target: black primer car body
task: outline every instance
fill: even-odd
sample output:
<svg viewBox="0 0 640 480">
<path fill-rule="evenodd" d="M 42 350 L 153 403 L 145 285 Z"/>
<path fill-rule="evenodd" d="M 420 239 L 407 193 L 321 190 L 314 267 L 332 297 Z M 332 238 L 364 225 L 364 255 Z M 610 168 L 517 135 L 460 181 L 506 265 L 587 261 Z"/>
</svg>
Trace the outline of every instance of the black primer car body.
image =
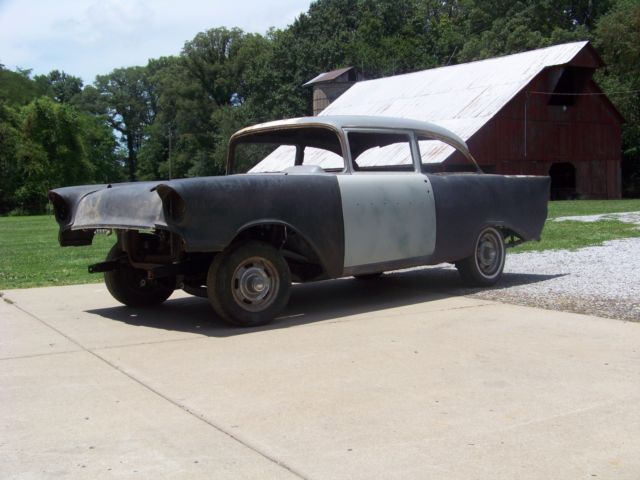
<svg viewBox="0 0 640 480">
<path fill-rule="evenodd" d="M 237 132 L 230 141 L 227 176 L 162 181 L 60 188 L 49 192 L 60 228 L 59 240 L 62 246 L 89 245 L 96 230 L 115 230 L 118 240 L 105 262 L 91 266 L 90 271 L 104 272 L 107 286 L 116 299 L 126 304 L 142 306 L 163 302 L 176 287 L 194 294 L 209 297 L 215 310 L 225 319 L 239 325 L 258 325 L 271 320 L 287 303 L 291 281 L 304 282 L 352 275 L 368 278 L 393 269 L 446 262 L 455 262 L 464 280 L 474 284 L 489 285 L 501 278 L 506 246 L 538 238 L 546 220 L 549 177 L 488 175 L 480 171 L 462 139 L 444 129 L 425 122 L 381 117 L 328 116 L 286 120 L 254 126 Z M 433 172 L 444 168 L 425 161 L 430 152 L 448 159 L 458 158 L 452 169 L 460 170 L 459 159 L 466 159 L 473 172 Z M 247 174 L 231 174 L 240 162 L 253 167 Z M 442 143 L 434 150 L 433 140 Z"/>
</svg>

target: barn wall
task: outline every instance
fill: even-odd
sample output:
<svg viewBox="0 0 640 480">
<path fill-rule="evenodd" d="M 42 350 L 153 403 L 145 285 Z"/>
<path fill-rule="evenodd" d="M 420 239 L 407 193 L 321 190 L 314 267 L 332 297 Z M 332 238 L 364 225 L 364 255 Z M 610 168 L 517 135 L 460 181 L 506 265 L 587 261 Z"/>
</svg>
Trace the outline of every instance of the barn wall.
<svg viewBox="0 0 640 480">
<path fill-rule="evenodd" d="M 570 162 L 576 169 L 576 192 L 579 198 L 621 198 L 620 176 L 621 134 L 620 118 L 603 96 L 576 96 L 574 105 L 565 107 L 548 104 L 550 96 L 526 92 L 549 92 L 552 88 L 552 71 L 548 70 L 541 74 L 467 142 L 480 165 L 495 173 L 547 175 L 553 163 Z M 590 81 L 583 92 L 599 93 L 598 88 Z"/>
</svg>

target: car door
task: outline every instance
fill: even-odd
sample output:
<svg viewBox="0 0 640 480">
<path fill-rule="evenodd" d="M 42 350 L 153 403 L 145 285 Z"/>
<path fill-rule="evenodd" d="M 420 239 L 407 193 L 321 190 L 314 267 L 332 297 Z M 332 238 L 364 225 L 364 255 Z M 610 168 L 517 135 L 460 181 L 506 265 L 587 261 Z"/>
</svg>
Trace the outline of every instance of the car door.
<svg viewBox="0 0 640 480">
<path fill-rule="evenodd" d="M 435 248 L 436 230 L 434 197 L 429 179 L 419 171 L 417 151 L 412 133 L 403 131 L 353 129 L 347 131 L 352 174 L 338 175 L 343 213 L 345 243 L 344 264 L 345 274 L 396 268 L 417 263 L 422 258 L 432 255 Z"/>
</svg>

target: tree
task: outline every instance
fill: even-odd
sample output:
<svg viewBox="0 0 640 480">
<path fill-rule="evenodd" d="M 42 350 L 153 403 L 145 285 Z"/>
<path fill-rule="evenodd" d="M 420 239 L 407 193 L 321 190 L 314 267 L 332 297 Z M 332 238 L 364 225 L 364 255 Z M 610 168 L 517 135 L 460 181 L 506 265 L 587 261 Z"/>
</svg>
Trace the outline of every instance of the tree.
<svg viewBox="0 0 640 480">
<path fill-rule="evenodd" d="M 38 85 L 27 76 L 22 73 L 13 72 L 5 69 L 0 69 L 0 102 L 10 105 L 25 105 L 34 99 L 43 94 L 43 92 Z"/>
<path fill-rule="evenodd" d="M 21 178 L 16 160 L 18 157 L 21 147 L 26 141 L 21 130 L 19 116 L 15 109 L 0 101 L 0 214 L 7 213 L 16 207 L 15 198 L 15 193 L 21 184 Z"/>
<path fill-rule="evenodd" d="M 41 97 L 25 107 L 21 113 L 24 139 L 17 153 L 19 172 L 22 180 L 21 185 L 16 191 L 16 200 L 25 212 L 43 212 L 47 199 L 48 189 L 64 186 L 91 182 L 93 178 L 94 168 L 88 160 L 87 153 L 81 135 L 81 122 L 78 114 L 72 107 L 57 103 L 46 97 Z"/>
<path fill-rule="evenodd" d="M 473 1 L 469 0 L 465 3 L 464 10 L 467 18 L 465 33 L 466 39 L 459 57 L 460 61 L 469 61 L 533 49 L 564 42 L 588 39 L 596 19 L 610 8 L 611 0 L 575 0 L 571 1 L 545 0 L 526 1 L 494 0 Z"/>
<path fill-rule="evenodd" d="M 156 112 L 156 101 L 155 94 L 144 67 L 117 68 L 107 75 L 97 76 L 93 88 L 86 88 L 83 94 L 85 98 L 79 102 L 85 108 L 98 114 L 104 114 L 108 120 L 110 127 L 120 133 L 119 140 L 127 151 L 126 163 L 129 181 L 136 180 L 137 159 L 138 153 L 143 143 L 145 128 L 153 123 Z"/>
<path fill-rule="evenodd" d="M 38 87 L 38 90 L 49 96 L 60 103 L 70 103 L 77 95 L 81 94 L 83 86 L 82 79 L 58 70 L 52 70 L 48 75 L 36 75 L 33 80 Z"/>
<path fill-rule="evenodd" d="M 157 114 L 152 125 L 145 128 L 145 141 L 140 151 L 140 178 L 160 178 L 218 174 L 224 173 L 226 150 L 229 136 L 238 128 L 245 126 L 252 120 L 259 121 L 266 111 L 255 102 L 244 102 L 246 98 L 258 97 L 264 86 L 256 77 L 267 70 L 264 55 L 269 49 L 269 40 L 261 35 L 247 34 L 238 29 L 218 28 L 199 33 L 194 39 L 186 43 L 180 57 L 166 57 L 150 61 L 146 68 L 149 81 L 153 86 L 157 104 Z M 236 106 L 231 107 L 232 97 Z"/>
<path fill-rule="evenodd" d="M 613 9 L 598 20 L 595 33 L 596 45 L 606 65 L 598 75 L 598 80 L 627 122 L 623 126 L 623 192 L 628 195 L 640 196 L 640 4 L 635 0 L 618 0 Z"/>
</svg>

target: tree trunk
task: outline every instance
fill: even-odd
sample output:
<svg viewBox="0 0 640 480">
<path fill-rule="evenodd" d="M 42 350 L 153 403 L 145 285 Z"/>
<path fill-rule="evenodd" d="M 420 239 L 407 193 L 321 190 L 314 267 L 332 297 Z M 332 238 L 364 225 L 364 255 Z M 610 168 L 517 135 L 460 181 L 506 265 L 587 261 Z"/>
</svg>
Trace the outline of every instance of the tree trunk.
<svg viewBox="0 0 640 480">
<path fill-rule="evenodd" d="M 133 139 L 131 134 L 127 134 L 127 147 L 128 153 L 127 157 L 129 181 L 134 182 L 136 179 L 136 172 L 137 154 L 134 145 Z"/>
</svg>

